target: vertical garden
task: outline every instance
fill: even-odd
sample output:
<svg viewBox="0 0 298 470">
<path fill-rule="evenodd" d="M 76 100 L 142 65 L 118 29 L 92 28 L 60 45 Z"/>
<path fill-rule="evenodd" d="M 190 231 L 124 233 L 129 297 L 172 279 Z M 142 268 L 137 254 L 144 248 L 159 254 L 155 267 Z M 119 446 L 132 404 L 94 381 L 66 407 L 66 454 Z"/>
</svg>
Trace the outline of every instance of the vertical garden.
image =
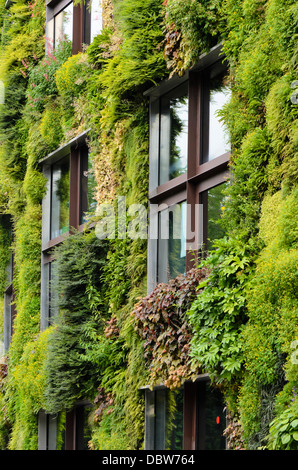
<svg viewBox="0 0 298 470">
<path fill-rule="evenodd" d="M 297 56 L 298 6 L 294 0 L 113 0 L 103 0 L 103 30 L 84 51 L 72 56 L 70 43 L 64 42 L 49 55 L 45 56 L 45 1 L 16 0 L 7 9 L 5 0 L 0 0 L 0 79 L 5 87 L 5 100 L 0 106 L 0 278 L 2 300 L 7 283 L 7 270 L 12 254 L 14 259 L 14 299 L 16 314 L 10 348 L 0 360 L 0 445 L 2 449 L 38 449 L 38 414 L 40 410 L 59 415 L 57 449 L 61 448 L 66 413 L 80 400 L 91 401 L 89 449 L 142 449 L 144 444 L 144 398 L 139 387 L 163 382 L 172 390 L 201 371 L 209 374 L 213 384 L 224 393 L 230 419 L 226 434 L 231 449 L 298 449 L 298 359 L 296 342 L 298 334 L 297 264 L 298 260 L 297 201 L 298 153 Z M 221 41 L 229 66 L 227 79 L 232 89 L 231 99 L 220 114 L 232 137 L 231 182 L 226 191 L 226 202 L 222 220 L 227 236 L 219 241 L 203 262 L 188 273 L 159 286 L 148 297 L 146 293 L 147 241 L 142 239 L 98 239 L 91 228 L 68 237 L 55 252 L 57 270 L 59 274 L 58 299 L 59 314 L 55 323 L 44 331 L 40 331 L 41 224 L 42 200 L 47 187 L 38 162 L 57 148 L 89 129 L 89 153 L 96 182 L 94 199 L 98 205 L 106 202 L 117 204 L 117 196 L 125 196 L 128 204 L 148 204 L 149 156 L 149 103 L 143 91 L 175 74 L 182 75 L 198 61 L 199 56 Z M 4 302 L 0 300 L 0 332 L 4 333 Z"/>
</svg>

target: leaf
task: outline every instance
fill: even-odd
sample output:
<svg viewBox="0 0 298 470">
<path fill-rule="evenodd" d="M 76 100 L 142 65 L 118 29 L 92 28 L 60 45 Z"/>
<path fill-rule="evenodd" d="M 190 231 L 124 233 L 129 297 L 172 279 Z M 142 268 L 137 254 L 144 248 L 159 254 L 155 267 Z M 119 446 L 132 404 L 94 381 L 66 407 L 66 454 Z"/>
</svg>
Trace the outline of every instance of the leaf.
<svg viewBox="0 0 298 470">
<path fill-rule="evenodd" d="M 285 444 L 289 443 L 291 439 L 291 435 L 289 434 L 284 434 L 281 439 L 282 443 L 282 444 L 286 445 Z"/>
<path fill-rule="evenodd" d="M 291 423 L 292 428 L 294 428 L 298 427 L 298 419 L 294 419 Z"/>
<path fill-rule="evenodd" d="M 293 434 L 293 437 L 295 441 L 298 441 L 298 433 L 296 430 Z"/>
</svg>

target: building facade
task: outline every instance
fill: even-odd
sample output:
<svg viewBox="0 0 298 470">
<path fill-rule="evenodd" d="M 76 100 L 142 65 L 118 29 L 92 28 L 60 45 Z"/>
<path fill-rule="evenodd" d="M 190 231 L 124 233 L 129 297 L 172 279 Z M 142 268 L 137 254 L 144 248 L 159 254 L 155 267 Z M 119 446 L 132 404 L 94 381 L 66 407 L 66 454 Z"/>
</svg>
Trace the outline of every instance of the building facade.
<svg viewBox="0 0 298 470">
<path fill-rule="evenodd" d="M 297 446 L 294 427 L 287 440 L 274 425 L 290 405 L 292 422 L 296 417 L 296 364 L 291 355 L 297 331 L 297 300 L 295 295 L 296 225 L 295 133 L 298 111 L 290 97 L 296 66 L 289 58 L 295 46 L 287 41 L 293 6 L 291 0 L 278 8 L 273 0 L 256 12 L 259 23 L 254 25 L 246 2 L 225 2 L 225 11 L 212 1 L 203 6 L 200 2 L 168 2 L 96 1 L 75 4 L 66 0 L 30 3 L 3 3 L 1 76 L 5 77 L 5 100 L 0 104 L 1 248 L 3 302 L 1 380 L 0 385 L 2 412 L 0 427 L 2 448 L 53 450 L 214 450 Z M 278 51 L 278 29 L 282 21 L 283 51 Z M 278 283 L 283 288 L 283 297 L 270 293 Z M 254 45 L 261 43 L 269 30 L 271 36 L 262 48 Z M 272 255 L 275 265 L 267 272 L 267 261 Z M 23 33 L 24 49 L 17 51 Z M 201 4 L 202 14 L 193 5 Z"/>
</svg>

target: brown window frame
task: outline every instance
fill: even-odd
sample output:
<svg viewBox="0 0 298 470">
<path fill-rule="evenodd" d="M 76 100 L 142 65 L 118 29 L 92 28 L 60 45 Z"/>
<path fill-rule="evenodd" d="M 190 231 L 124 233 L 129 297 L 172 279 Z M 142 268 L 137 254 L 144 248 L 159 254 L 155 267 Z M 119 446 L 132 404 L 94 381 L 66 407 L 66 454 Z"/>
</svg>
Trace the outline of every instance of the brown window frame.
<svg viewBox="0 0 298 470">
<path fill-rule="evenodd" d="M 206 386 L 211 384 L 208 374 L 199 374 L 195 381 L 185 381 L 179 389 L 183 394 L 183 439 L 182 446 L 183 450 L 204 450 L 206 446 L 205 443 L 206 419 L 206 404 L 205 400 Z M 167 418 L 166 405 L 168 388 L 161 384 L 152 388 L 148 386 L 142 387 L 140 390 L 144 392 L 145 398 L 145 450 L 165 450 L 167 422 Z M 161 413 L 158 424 L 158 430 L 159 438 L 156 440 L 157 424 L 156 416 L 157 418 L 156 407 L 157 393 L 162 394 L 162 400 L 164 403 L 164 408 L 160 408 Z M 222 395 L 222 413 L 225 414 L 224 398 Z M 226 415 L 225 419 L 224 428 L 228 424 Z M 156 446 L 158 440 L 159 447 Z M 178 449 L 172 449 L 173 451 Z"/>
<path fill-rule="evenodd" d="M 209 102 L 209 94 L 207 99 L 205 83 L 207 73 L 218 65 L 222 72 L 227 68 L 223 64 L 222 46 L 220 45 L 212 49 L 209 53 L 202 56 L 195 67 L 190 70 L 182 77 L 174 77 L 147 91 L 144 96 L 150 96 L 150 149 L 149 178 L 149 206 L 166 204 L 171 205 L 181 202 L 181 194 L 184 193 L 186 202 L 191 208 L 191 223 L 187 222 L 187 230 L 199 230 L 194 225 L 196 205 L 202 203 L 201 196 L 205 191 L 227 181 L 229 174 L 228 166 L 231 152 L 227 152 L 209 161 L 203 161 L 204 142 L 209 138 L 206 125 L 202 124 L 207 120 L 203 110 Z M 160 101 L 165 94 L 177 87 L 182 85 L 188 82 L 188 150 L 187 169 L 186 173 L 159 185 L 160 119 Z M 157 240 L 151 240 L 149 235 L 148 252 L 148 293 L 152 290 L 159 281 L 157 276 L 158 270 L 157 261 L 158 257 Z M 186 253 L 186 271 L 192 268 L 202 254 L 199 248 L 195 247 Z M 207 245 L 207 210 L 203 209 L 203 244 Z M 154 226 L 153 232 L 157 233 L 158 229 L 155 218 L 159 208 L 150 213 L 149 225 Z M 187 235 L 187 241 L 190 245 L 192 240 Z M 196 241 L 200 234 L 196 233 Z"/>
<path fill-rule="evenodd" d="M 77 231 L 83 231 L 86 225 L 81 223 L 81 182 L 83 157 L 88 149 L 88 145 L 87 140 L 89 131 L 85 131 L 65 145 L 50 154 L 39 162 L 44 175 L 47 180 L 47 191 L 42 203 L 42 238 L 41 261 L 41 331 L 49 326 L 50 314 L 50 291 L 49 287 L 51 262 L 54 260 L 53 249 L 59 245 L 69 236 Z M 54 238 L 51 238 L 51 206 L 52 184 L 52 166 L 68 155 L 70 155 L 70 173 L 69 196 L 69 230 L 65 233 Z"/>
<path fill-rule="evenodd" d="M 72 49 L 72 53 L 77 54 L 78 52 L 82 52 L 82 48 L 83 44 L 89 45 L 91 38 L 91 13 L 89 9 L 89 3 L 82 2 L 82 3 L 77 5 L 73 5 L 73 26 Z M 47 7 L 46 21 L 47 23 L 51 20 L 57 15 L 65 8 L 71 3 L 73 3 L 73 0 L 52 0 L 47 3 Z"/>
</svg>

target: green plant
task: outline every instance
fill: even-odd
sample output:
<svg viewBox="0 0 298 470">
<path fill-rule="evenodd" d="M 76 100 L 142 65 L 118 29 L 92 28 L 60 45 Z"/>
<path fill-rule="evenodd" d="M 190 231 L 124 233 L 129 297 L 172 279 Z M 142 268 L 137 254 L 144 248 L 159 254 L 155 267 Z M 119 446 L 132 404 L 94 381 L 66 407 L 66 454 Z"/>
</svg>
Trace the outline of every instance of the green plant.
<svg viewBox="0 0 298 470">
<path fill-rule="evenodd" d="M 273 420 L 270 425 L 270 433 L 268 437 L 268 442 L 265 448 L 272 450 L 298 450 L 298 423 L 297 404 L 297 400 L 295 400 L 291 407 L 287 409 L 280 415 Z"/>
<path fill-rule="evenodd" d="M 244 359 L 242 347 L 241 332 L 247 320 L 247 297 L 246 290 L 252 274 L 256 248 L 252 242 L 245 244 L 238 240 L 225 238 L 215 242 L 215 248 L 200 265 L 210 271 L 209 277 L 197 286 L 202 290 L 189 309 L 188 316 L 193 329 L 194 335 L 191 341 L 191 348 L 190 353 L 193 361 L 209 374 L 216 383 L 229 382 L 243 372 Z"/>
<path fill-rule="evenodd" d="M 42 112 L 47 101 L 51 100 L 58 92 L 55 79 L 55 74 L 61 66 L 71 55 L 71 43 L 66 41 L 65 42 L 61 42 L 55 51 L 40 61 L 39 64 L 31 68 L 29 72 L 29 76 L 27 96 L 29 106 L 35 111 Z"/>
<path fill-rule="evenodd" d="M 92 397 L 100 377 L 100 369 L 94 367 L 94 358 L 88 353 L 93 341 L 97 341 L 100 333 L 103 329 L 107 312 L 104 302 L 103 285 L 101 280 L 102 268 L 105 262 L 106 250 L 105 243 L 97 239 L 93 231 L 89 233 L 78 233 L 69 237 L 55 251 L 56 260 L 54 261 L 57 274 L 58 285 L 54 282 L 52 287 L 57 293 L 55 305 L 59 312 L 50 337 L 45 369 L 47 380 L 45 392 L 46 406 L 47 410 L 54 413 L 70 409 L 80 397 Z"/>
<path fill-rule="evenodd" d="M 150 371 L 150 381 L 152 385 L 162 382 L 170 388 L 178 388 L 184 378 L 188 378 L 197 373 L 197 368 L 190 365 L 189 346 L 192 335 L 188 323 L 186 313 L 192 302 L 197 296 L 197 286 L 206 276 L 207 270 L 203 268 L 198 270 L 194 269 L 184 275 L 180 275 L 166 284 L 159 284 L 150 295 L 143 299 L 137 304 L 132 312 L 136 331 L 144 343 L 144 356 Z"/>
</svg>

